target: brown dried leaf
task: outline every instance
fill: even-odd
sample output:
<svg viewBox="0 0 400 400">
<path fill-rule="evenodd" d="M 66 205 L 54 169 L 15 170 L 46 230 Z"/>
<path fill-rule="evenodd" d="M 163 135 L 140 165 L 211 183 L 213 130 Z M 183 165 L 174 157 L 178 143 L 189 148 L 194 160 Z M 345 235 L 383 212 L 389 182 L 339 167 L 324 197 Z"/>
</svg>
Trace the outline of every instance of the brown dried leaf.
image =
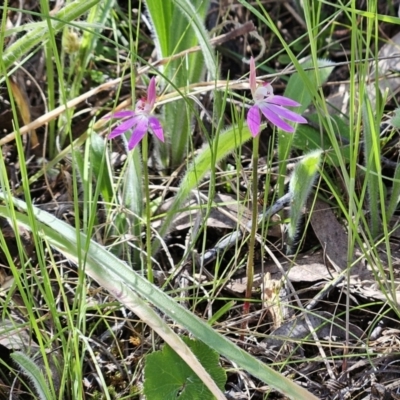
<svg viewBox="0 0 400 400">
<path fill-rule="evenodd" d="M 337 273 L 324 264 L 324 259 L 322 251 L 321 251 L 310 254 L 304 253 L 297 256 L 295 261 L 287 258 L 283 258 L 277 259 L 285 272 L 285 276 L 292 282 L 315 282 L 325 280 L 331 280 L 332 278 L 337 276 Z M 226 288 L 236 293 L 244 293 L 247 285 L 247 278 L 243 276 L 232 279 L 227 285 Z M 263 266 L 263 271 L 268 271 L 272 280 L 279 281 L 282 279 L 282 274 L 280 268 L 271 261 L 266 261 Z M 254 287 L 258 288 L 262 286 L 265 274 L 259 268 L 255 270 L 254 281 Z"/>
<path fill-rule="evenodd" d="M 321 201 L 317 200 L 311 216 L 311 224 L 318 239 L 324 249 L 327 260 L 340 272 L 347 268 L 347 234 L 342 226 L 335 217 L 332 210 L 328 205 Z M 355 249 L 354 258 L 360 260 L 351 266 L 351 292 L 356 293 L 370 299 L 387 300 L 387 296 L 380 290 L 372 270 L 375 270 L 375 274 L 380 274 L 381 269 L 374 265 L 369 265 L 359 249 Z M 395 246 L 391 244 L 391 265 L 400 265 L 400 253 Z M 380 254 L 378 247 L 379 260 L 379 264 L 384 266 L 388 271 L 388 263 L 387 256 L 385 252 L 385 246 L 381 246 Z M 397 289 L 395 301 L 400 302 L 400 291 Z M 384 282 L 388 278 L 389 274 L 386 276 L 379 279 Z"/>
<path fill-rule="evenodd" d="M 341 270 L 345 270 L 347 266 L 347 236 L 343 226 L 339 223 L 330 206 L 322 201 L 317 199 L 311 214 L 311 225 L 328 259 Z"/>
<path fill-rule="evenodd" d="M 319 339 L 330 340 L 346 340 L 346 323 L 341 318 L 335 317 L 329 313 L 324 311 L 317 311 L 312 314 L 308 314 L 308 318 L 311 326 L 316 333 Z M 294 340 L 298 341 L 307 338 L 307 337 L 312 338 L 308 324 L 304 317 L 302 315 L 284 323 L 281 327 L 273 331 L 270 336 L 263 341 L 270 347 L 282 347 L 286 341 L 290 342 Z M 353 324 L 349 324 L 349 332 L 351 333 L 351 337 L 355 337 L 357 339 L 362 337 L 364 333 L 360 328 Z"/>
<path fill-rule="evenodd" d="M 25 90 L 25 84 L 21 78 L 17 75 L 9 80 L 10 86 L 22 120 L 24 125 L 28 125 L 31 121 L 31 117 L 29 100 Z M 36 148 L 39 144 L 36 132 L 33 128 L 30 132 L 30 143 L 32 149 Z"/>
</svg>

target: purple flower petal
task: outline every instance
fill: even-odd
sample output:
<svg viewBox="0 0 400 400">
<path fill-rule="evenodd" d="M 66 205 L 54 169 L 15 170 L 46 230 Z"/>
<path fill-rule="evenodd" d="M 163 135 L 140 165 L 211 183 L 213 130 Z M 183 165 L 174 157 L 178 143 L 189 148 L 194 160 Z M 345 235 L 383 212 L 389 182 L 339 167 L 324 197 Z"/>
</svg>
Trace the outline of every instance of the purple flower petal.
<svg viewBox="0 0 400 400">
<path fill-rule="evenodd" d="M 150 106 L 151 110 L 153 108 L 156 98 L 156 86 L 155 77 L 152 77 L 149 84 L 147 94 L 147 102 Z"/>
<path fill-rule="evenodd" d="M 260 109 L 265 117 L 273 124 L 277 126 L 279 128 L 285 131 L 290 133 L 294 132 L 294 128 L 288 124 L 282 119 L 274 111 L 270 109 L 271 104 L 268 104 L 268 105 L 261 108 Z"/>
<path fill-rule="evenodd" d="M 163 129 L 160 122 L 159 121 L 156 117 L 150 117 L 149 120 L 149 125 L 156 137 L 163 142 L 164 142 L 164 138 Z"/>
<path fill-rule="evenodd" d="M 137 124 L 128 143 L 128 149 L 131 150 L 140 142 L 146 133 L 148 129 L 148 119 L 146 118 L 142 118 L 138 119 Z"/>
<path fill-rule="evenodd" d="M 280 106 L 277 106 L 273 104 L 268 104 L 268 108 L 281 117 L 282 117 L 291 121 L 292 121 L 300 123 L 307 123 L 306 119 L 300 115 L 292 111 L 287 109 Z"/>
<path fill-rule="evenodd" d="M 111 139 L 124 133 L 131 130 L 132 132 L 128 145 L 129 150 L 131 150 L 138 145 L 150 127 L 152 131 L 159 140 L 164 141 L 164 134 L 162 126 L 158 119 L 151 114 L 153 108 L 156 100 L 156 78 L 152 76 L 147 91 L 147 98 L 138 100 L 134 111 L 123 111 L 112 114 L 104 118 L 107 118 L 105 119 L 118 118 L 125 120 L 107 136 Z"/>
<path fill-rule="evenodd" d="M 258 132 L 259 133 L 261 121 L 261 117 L 259 108 L 257 105 L 253 105 L 248 112 L 247 117 L 247 123 L 251 133 L 253 137 L 257 136 Z"/>
<path fill-rule="evenodd" d="M 138 116 L 136 116 L 132 118 L 127 120 L 122 123 L 111 132 L 108 137 L 110 139 L 112 139 L 124 133 L 130 129 L 136 124 L 138 123 Z"/>
<path fill-rule="evenodd" d="M 133 117 L 135 116 L 135 112 L 133 111 L 119 111 L 121 112 L 117 112 L 108 116 L 102 117 L 105 119 L 120 118 Z"/>
<path fill-rule="evenodd" d="M 265 98 L 264 101 L 269 103 L 284 106 L 293 106 L 295 107 L 300 105 L 301 104 L 289 98 L 283 96 L 275 95 L 268 98 Z"/>
</svg>

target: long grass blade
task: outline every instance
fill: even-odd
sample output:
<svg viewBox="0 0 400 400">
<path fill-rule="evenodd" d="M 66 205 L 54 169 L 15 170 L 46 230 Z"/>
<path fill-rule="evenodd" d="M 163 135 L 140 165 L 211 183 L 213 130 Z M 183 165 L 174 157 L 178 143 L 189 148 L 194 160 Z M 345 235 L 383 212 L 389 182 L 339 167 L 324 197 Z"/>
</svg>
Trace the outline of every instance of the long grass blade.
<svg viewBox="0 0 400 400">
<path fill-rule="evenodd" d="M 214 331 L 211 327 L 138 274 L 133 271 L 116 257 L 94 241 L 90 241 L 86 254 L 77 254 L 77 238 L 75 229 L 46 212 L 33 207 L 34 217 L 38 220 L 39 230 L 49 243 L 76 263 L 79 258 L 86 259 L 85 272 L 134 312 L 141 316 L 149 325 L 165 339 L 169 340 L 163 332 L 168 329 L 164 321 L 149 320 L 146 316 L 147 312 L 151 314 L 155 312 L 148 304 L 143 301 L 138 302 L 140 297 L 145 298 L 178 323 L 187 329 L 196 337 L 218 352 L 234 362 L 239 366 L 277 390 L 293 399 L 300 400 L 318 399 L 316 397 L 287 378 L 272 369 L 235 345 L 223 336 Z M 9 198 L 0 192 L 0 198 L 13 203 L 20 209 L 27 211 L 26 205 L 23 201 Z M 29 229 L 29 217 L 19 212 L 14 212 L 18 223 Z M 10 217 L 10 210 L 4 206 L 0 206 L 0 215 Z M 176 349 L 173 342 L 171 346 L 178 354 L 182 354 L 181 348 Z M 84 243 L 88 240 L 85 235 L 81 234 L 80 241 Z"/>
</svg>

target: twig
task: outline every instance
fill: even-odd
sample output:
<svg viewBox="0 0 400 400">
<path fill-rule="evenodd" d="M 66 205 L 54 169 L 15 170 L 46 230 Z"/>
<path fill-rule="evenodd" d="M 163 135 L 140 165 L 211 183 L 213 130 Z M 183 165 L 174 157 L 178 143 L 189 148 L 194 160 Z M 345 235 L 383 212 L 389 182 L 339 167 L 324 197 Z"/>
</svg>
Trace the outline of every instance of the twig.
<svg viewBox="0 0 400 400">
<path fill-rule="evenodd" d="M 131 78 L 131 74 L 128 74 L 123 77 L 112 80 L 101 85 L 75 98 L 47 113 L 21 128 L 17 131 L 10 133 L 0 140 L 0 146 L 1 146 L 14 140 L 17 133 L 18 134 L 23 135 L 46 124 L 57 117 L 68 109 L 73 108 L 84 102 L 90 97 L 99 93 L 117 86 L 123 81 Z M 212 46 L 217 46 L 238 36 L 240 36 L 255 30 L 254 24 L 250 21 L 230 32 L 209 40 Z M 162 59 L 141 68 L 137 72 L 137 77 L 160 65 L 166 64 L 170 61 L 201 50 L 200 46 L 196 46 L 164 59 Z M 119 108 L 130 106 L 130 100 L 123 103 Z M 215 90 L 214 82 L 209 89 L 211 90 Z M 226 88 L 226 81 L 223 87 Z"/>
<path fill-rule="evenodd" d="M 226 250 L 231 247 L 243 236 L 243 231 L 237 230 L 221 241 L 213 248 L 209 250 L 201 257 L 200 262 L 201 265 L 204 266 L 216 259 L 219 253 Z M 268 218 L 280 211 L 287 205 L 290 203 L 292 196 L 289 192 L 282 197 L 276 201 L 276 203 L 267 209 L 264 213 L 259 216 L 258 221 L 258 225 L 262 224 Z M 246 230 L 250 230 L 252 226 L 251 219 L 245 227 Z"/>
</svg>

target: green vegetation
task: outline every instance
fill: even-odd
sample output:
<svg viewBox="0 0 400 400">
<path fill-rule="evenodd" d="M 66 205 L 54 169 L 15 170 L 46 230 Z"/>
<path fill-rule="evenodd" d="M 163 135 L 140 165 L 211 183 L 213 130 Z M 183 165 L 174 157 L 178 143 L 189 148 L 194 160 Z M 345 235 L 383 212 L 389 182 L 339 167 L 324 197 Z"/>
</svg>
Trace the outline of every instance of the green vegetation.
<svg viewBox="0 0 400 400">
<path fill-rule="evenodd" d="M 400 20 L 392 2 L 360 1 L 225 2 L 179 0 L 31 1 L 29 10 L 23 1 L 6 0 L 1 6 L 0 61 L 0 241 L 1 337 L 0 398 L 43 399 L 156 399 L 291 398 L 296 400 L 340 397 L 365 398 L 376 384 L 384 386 L 387 398 L 396 392 L 381 356 L 396 359 L 399 306 L 398 208 L 400 197 L 398 78 L 396 72 Z M 390 370 L 397 376 L 396 364 Z"/>
</svg>

